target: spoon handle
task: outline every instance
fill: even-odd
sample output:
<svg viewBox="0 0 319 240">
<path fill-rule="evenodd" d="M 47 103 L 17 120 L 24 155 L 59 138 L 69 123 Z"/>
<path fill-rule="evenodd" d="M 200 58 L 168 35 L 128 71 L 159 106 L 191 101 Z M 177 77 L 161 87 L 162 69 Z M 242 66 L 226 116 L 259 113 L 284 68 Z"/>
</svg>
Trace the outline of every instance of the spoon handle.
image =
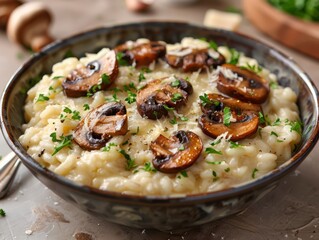
<svg viewBox="0 0 319 240">
<path fill-rule="evenodd" d="M 0 162 L 0 199 L 4 197 L 7 193 L 9 191 L 10 187 L 12 184 L 16 174 L 21 162 L 19 158 L 16 156 L 14 152 L 11 152 L 3 158 Z"/>
</svg>

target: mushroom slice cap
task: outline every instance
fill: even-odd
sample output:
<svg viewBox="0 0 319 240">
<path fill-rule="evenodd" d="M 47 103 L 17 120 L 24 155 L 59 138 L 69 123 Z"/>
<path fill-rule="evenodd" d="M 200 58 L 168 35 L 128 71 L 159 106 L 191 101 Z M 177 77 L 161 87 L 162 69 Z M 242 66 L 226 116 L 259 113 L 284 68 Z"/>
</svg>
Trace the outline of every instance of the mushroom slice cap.
<svg viewBox="0 0 319 240">
<path fill-rule="evenodd" d="M 167 138 L 161 134 L 155 141 L 151 142 L 150 147 L 155 157 L 152 162 L 154 167 L 158 170 L 165 173 L 176 173 L 189 167 L 198 159 L 203 148 L 202 140 L 194 133 L 190 131 L 184 131 L 183 130 L 176 132 L 171 138 Z"/>
<path fill-rule="evenodd" d="M 154 119 L 159 119 L 163 116 L 168 115 L 167 107 L 177 109 L 186 103 L 189 94 L 193 93 L 193 89 L 191 84 L 183 79 L 179 78 L 174 78 L 174 80 L 169 80 L 172 78 L 162 78 L 150 81 L 145 87 L 138 91 L 136 102 L 137 104 L 137 109 L 140 115 L 145 118 Z"/>
<path fill-rule="evenodd" d="M 259 112 L 262 112 L 261 105 L 243 102 L 237 99 L 229 98 L 222 96 L 218 94 L 207 94 L 210 103 L 205 105 L 201 104 L 201 107 L 204 114 L 198 119 L 199 126 L 205 134 L 211 137 L 215 138 L 222 134 L 227 132 L 233 142 L 247 137 L 253 134 L 257 131 L 259 123 Z M 225 116 L 224 109 L 227 107 L 229 110 L 229 121 L 226 125 L 224 121 Z"/>
<path fill-rule="evenodd" d="M 113 50 L 108 52 L 99 59 L 91 62 L 87 64 L 84 68 L 75 69 L 64 81 L 62 85 L 66 95 L 73 98 L 85 96 L 94 88 L 93 93 L 100 90 L 104 90 L 108 88 L 114 81 L 118 75 L 118 65 L 115 52 Z"/>
<path fill-rule="evenodd" d="M 86 150 L 94 150 L 99 149 L 105 145 L 113 136 L 125 135 L 128 130 L 128 123 L 125 106 L 121 103 L 113 103 L 104 104 L 93 110 L 89 112 L 85 118 L 81 121 L 75 130 L 74 135 L 74 141 L 82 148 Z"/>
<path fill-rule="evenodd" d="M 118 52 L 122 52 L 124 54 L 123 58 L 131 64 L 132 64 L 134 61 L 137 67 L 143 66 L 147 66 L 157 59 L 165 56 L 166 51 L 166 47 L 163 43 L 155 41 L 151 41 L 149 42 L 139 43 L 135 42 L 131 43 L 126 43 L 115 47 L 115 50 L 118 54 Z"/>
<path fill-rule="evenodd" d="M 182 68 L 184 72 L 188 72 L 195 71 L 206 68 L 211 66 L 216 67 L 225 63 L 226 61 L 224 56 L 218 52 L 211 49 L 199 49 L 185 48 L 181 48 L 181 49 L 168 52 L 166 55 L 166 60 L 169 65 L 174 68 Z"/>
<path fill-rule="evenodd" d="M 269 94 L 269 86 L 267 81 L 258 75 L 254 72 L 246 69 L 243 69 L 237 66 L 230 64 L 223 64 L 222 67 L 227 70 L 231 70 L 237 76 L 233 78 L 229 78 L 221 71 L 219 74 L 219 78 L 217 83 L 217 87 L 219 91 L 225 94 L 238 99 L 249 102 L 261 104 L 261 103 L 265 102 Z"/>
</svg>

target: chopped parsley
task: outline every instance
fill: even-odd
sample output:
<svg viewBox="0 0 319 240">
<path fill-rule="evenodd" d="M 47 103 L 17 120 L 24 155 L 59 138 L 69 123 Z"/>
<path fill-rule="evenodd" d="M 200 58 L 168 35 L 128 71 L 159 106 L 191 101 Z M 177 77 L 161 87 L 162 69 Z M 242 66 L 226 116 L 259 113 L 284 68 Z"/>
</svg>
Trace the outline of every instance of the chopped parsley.
<svg viewBox="0 0 319 240">
<path fill-rule="evenodd" d="M 104 73 L 101 75 L 101 77 L 102 83 L 106 85 L 109 85 L 111 83 L 109 77 L 109 76 Z"/>
<path fill-rule="evenodd" d="M 209 48 L 214 49 L 216 52 L 218 49 L 218 45 L 214 40 L 213 42 L 212 40 L 208 42 L 209 46 Z"/>
<path fill-rule="evenodd" d="M 127 91 L 128 95 L 126 99 L 125 97 L 125 101 L 130 104 L 134 103 L 135 101 L 136 103 L 136 97 L 137 97 L 136 93 L 134 93 L 131 91 Z"/>
<path fill-rule="evenodd" d="M 109 152 L 112 146 L 113 147 L 118 145 L 114 143 L 109 143 L 108 145 L 100 149 L 105 152 Z"/>
<path fill-rule="evenodd" d="M 129 64 L 124 58 L 124 54 L 123 52 L 119 52 L 116 54 L 116 58 L 118 62 L 119 66 L 128 66 Z"/>
<path fill-rule="evenodd" d="M 169 111 L 173 111 L 174 109 L 175 108 L 169 107 L 168 106 L 164 104 L 163 106 L 165 110 Z"/>
<path fill-rule="evenodd" d="M 135 133 L 134 131 L 132 134 L 133 135 L 137 135 L 138 134 L 140 129 L 139 126 L 138 126 Z"/>
<path fill-rule="evenodd" d="M 213 178 L 214 176 L 213 181 L 216 181 L 220 178 L 216 175 L 218 174 L 213 170 L 212 172 Z"/>
<path fill-rule="evenodd" d="M 184 96 L 180 93 L 174 93 L 171 99 L 173 102 L 177 102 L 177 101 L 182 99 L 183 97 Z"/>
<path fill-rule="evenodd" d="M 177 120 L 175 116 L 173 120 L 172 118 L 169 122 L 173 125 L 177 124 Z"/>
<path fill-rule="evenodd" d="M 240 53 L 235 49 L 234 48 L 230 48 L 229 50 L 231 54 L 231 58 L 229 62 L 227 63 L 235 65 L 238 63 L 240 57 Z"/>
<path fill-rule="evenodd" d="M 182 143 L 178 149 L 180 151 L 186 150 L 185 149 L 185 147 Z"/>
<path fill-rule="evenodd" d="M 45 94 L 39 94 L 38 99 L 37 97 L 36 104 L 38 102 L 42 102 L 50 100 L 49 99 L 49 97 L 44 95 Z"/>
<path fill-rule="evenodd" d="M 224 115 L 223 118 L 223 123 L 225 126 L 229 126 L 231 122 L 231 115 L 232 117 L 231 111 L 229 107 L 225 107 L 223 110 Z"/>
<path fill-rule="evenodd" d="M 123 88 L 124 92 L 125 91 L 137 90 L 137 89 L 133 82 L 131 82 L 127 85 L 124 85 Z M 119 89 L 118 91 L 120 91 Z"/>
<path fill-rule="evenodd" d="M 246 66 L 242 66 L 239 68 L 255 72 L 257 74 L 258 74 L 262 71 L 262 67 L 261 67 L 258 65 L 251 65 L 248 63 L 247 62 Z"/>
<path fill-rule="evenodd" d="M 178 178 L 181 178 L 181 176 L 186 178 L 187 176 L 188 178 L 188 175 L 186 171 L 185 170 L 181 170 L 183 171 L 180 171 L 180 176 L 179 174 Z"/>
<path fill-rule="evenodd" d="M 230 170 L 229 166 L 228 168 L 224 169 L 225 172 L 229 172 Z"/>
<path fill-rule="evenodd" d="M 140 72 L 138 76 L 138 81 L 141 82 L 145 80 L 146 79 L 144 75 L 144 72 Z"/>
<path fill-rule="evenodd" d="M 210 145 L 212 146 L 219 145 L 217 144 L 221 143 L 221 139 L 218 139 L 218 140 L 211 143 Z"/>
<path fill-rule="evenodd" d="M 179 79 L 175 79 L 171 84 L 172 87 L 176 87 L 180 86 L 180 80 Z"/>
<path fill-rule="evenodd" d="M 251 176 L 252 176 L 253 180 L 256 176 L 256 172 L 257 174 L 258 170 L 259 169 L 255 168 L 254 169 Z"/>
<path fill-rule="evenodd" d="M 265 118 L 262 112 L 259 112 L 258 115 L 259 119 L 259 123 L 261 124 L 265 124 L 266 122 Z"/>
<path fill-rule="evenodd" d="M 278 137 L 280 136 L 276 133 L 277 132 L 271 131 L 270 135 L 272 135 Z"/>
<path fill-rule="evenodd" d="M 229 142 L 230 144 L 230 148 L 236 148 L 241 147 L 243 146 L 235 142 L 231 141 Z"/>
<path fill-rule="evenodd" d="M 66 107 L 63 110 L 64 113 L 68 114 L 72 114 L 71 119 L 76 120 L 81 120 L 80 112 L 75 110 L 72 111 L 70 108 Z M 67 115 L 61 114 L 60 117 L 60 119 L 64 119 L 63 120 L 67 118 Z"/>
<path fill-rule="evenodd" d="M 63 76 L 55 76 L 51 79 L 54 80 L 56 80 L 62 78 L 66 78 Z"/>
<path fill-rule="evenodd" d="M 52 157 L 53 156 L 57 153 L 62 149 L 65 147 L 70 147 L 72 143 L 72 135 L 65 136 L 61 135 L 59 140 L 58 137 L 57 139 L 56 132 L 54 132 L 50 134 L 50 136 L 52 140 L 52 142 L 57 142 L 58 144 L 58 145 L 54 147 L 54 152 L 52 153 Z"/>
<path fill-rule="evenodd" d="M 278 126 L 282 123 L 281 122 L 280 118 L 277 118 L 272 124 L 272 126 Z"/>
<path fill-rule="evenodd" d="M 90 108 L 89 104 L 84 104 L 83 107 L 84 111 L 90 110 Z"/>
<path fill-rule="evenodd" d="M 5 217 L 6 216 L 6 212 L 1 208 L 0 211 L 0 215 L 1 217 Z"/>
<path fill-rule="evenodd" d="M 212 104 L 212 101 L 211 101 L 206 93 L 204 93 L 204 95 L 199 96 L 200 100 L 201 100 L 201 104 L 204 106 L 208 104 Z"/>
<path fill-rule="evenodd" d="M 271 81 L 269 84 L 270 88 L 273 89 L 277 89 L 278 87 L 278 83 L 274 81 Z"/>
<path fill-rule="evenodd" d="M 143 165 L 145 166 L 141 169 L 148 172 L 154 172 L 154 173 L 158 171 L 154 168 L 153 168 L 151 163 L 149 162 L 147 162 Z"/>
<path fill-rule="evenodd" d="M 121 153 L 127 161 L 126 171 L 127 170 L 131 170 L 137 167 L 136 163 L 135 165 L 135 160 L 131 158 L 129 154 L 127 154 L 125 150 L 121 149 L 120 151 L 119 149 L 119 153 Z"/>
<path fill-rule="evenodd" d="M 112 102 L 120 102 L 120 101 L 117 96 L 115 92 L 112 96 L 112 98 L 106 98 L 107 101 Z"/>
<path fill-rule="evenodd" d="M 179 118 L 182 120 L 180 121 L 188 121 L 189 119 L 187 117 L 183 116 Z"/>
<path fill-rule="evenodd" d="M 207 148 L 205 149 L 205 153 L 210 154 L 215 154 L 222 155 L 222 152 L 214 149 L 215 148 L 208 147 L 210 148 Z"/>
<path fill-rule="evenodd" d="M 221 161 L 206 161 L 206 163 L 214 165 L 219 165 L 223 162 Z"/>
<path fill-rule="evenodd" d="M 294 131 L 301 135 L 302 133 L 302 123 L 299 121 L 291 121 L 287 124 L 291 126 L 290 131 L 290 132 Z"/>
</svg>

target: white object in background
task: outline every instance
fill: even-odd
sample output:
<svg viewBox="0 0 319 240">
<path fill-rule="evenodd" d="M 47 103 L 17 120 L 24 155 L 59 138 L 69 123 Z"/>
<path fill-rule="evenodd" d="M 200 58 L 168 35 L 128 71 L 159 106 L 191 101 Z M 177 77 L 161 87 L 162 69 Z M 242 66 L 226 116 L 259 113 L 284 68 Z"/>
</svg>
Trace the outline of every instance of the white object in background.
<svg viewBox="0 0 319 240">
<path fill-rule="evenodd" d="M 208 9 L 205 15 L 204 22 L 204 26 L 209 27 L 220 28 L 228 30 L 236 30 L 240 24 L 242 20 L 242 16 L 239 14 L 235 13 L 231 13 L 220 11 L 213 9 Z"/>
</svg>

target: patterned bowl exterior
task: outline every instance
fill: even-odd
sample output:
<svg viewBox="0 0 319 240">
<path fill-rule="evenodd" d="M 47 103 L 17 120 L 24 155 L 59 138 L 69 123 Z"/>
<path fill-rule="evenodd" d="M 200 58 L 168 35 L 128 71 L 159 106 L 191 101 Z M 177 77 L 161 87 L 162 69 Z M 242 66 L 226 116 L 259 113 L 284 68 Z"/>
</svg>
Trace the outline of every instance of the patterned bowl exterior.
<svg viewBox="0 0 319 240">
<path fill-rule="evenodd" d="M 241 211 L 276 187 L 279 179 L 297 167 L 305 158 L 317 142 L 319 129 L 318 122 L 318 91 L 307 75 L 288 57 L 278 51 L 255 40 L 241 34 L 222 30 L 206 28 L 178 22 L 146 22 L 102 28 L 80 34 L 64 40 L 56 42 L 37 54 L 27 62 L 17 71 L 8 84 L 2 97 L 1 127 L 4 135 L 11 148 L 20 158 L 26 167 L 44 184 L 62 198 L 84 210 L 112 222 L 138 228 L 153 228 L 165 231 L 194 227 Z M 118 193 L 99 190 L 79 185 L 44 168 L 29 156 L 17 139 L 22 134 L 23 114 L 23 107 L 26 95 L 21 93 L 21 89 L 27 86 L 30 78 L 45 73 L 50 73 L 53 64 L 62 60 L 66 52 L 70 50 L 77 56 L 83 56 L 85 52 L 95 52 L 104 47 L 113 47 L 127 40 L 132 40 L 143 37 L 153 40 L 162 40 L 172 43 L 179 41 L 184 37 L 188 36 L 211 39 L 221 44 L 233 47 L 256 59 L 264 66 L 269 69 L 278 76 L 281 85 L 290 86 L 298 95 L 298 103 L 304 128 L 301 143 L 294 153 L 292 158 L 276 169 L 262 178 L 244 185 L 221 191 L 180 197 L 129 196 Z"/>
</svg>

